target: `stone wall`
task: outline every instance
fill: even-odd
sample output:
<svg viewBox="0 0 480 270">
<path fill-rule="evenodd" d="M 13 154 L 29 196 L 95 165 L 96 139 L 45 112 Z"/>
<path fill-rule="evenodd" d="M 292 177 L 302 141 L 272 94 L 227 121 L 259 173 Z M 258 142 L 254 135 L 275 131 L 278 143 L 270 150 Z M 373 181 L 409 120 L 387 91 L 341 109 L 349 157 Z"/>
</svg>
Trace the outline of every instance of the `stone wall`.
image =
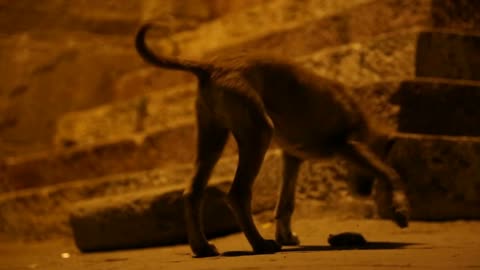
<svg viewBox="0 0 480 270">
<path fill-rule="evenodd" d="M 141 69 L 144 65 L 133 50 L 132 37 L 140 22 L 146 20 L 156 20 L 165 26 L 161 34 L 165 35 L 192 28 L 226 14 L 252 5 L 265 3 L 270 0 L 236 0 L 232 1 L 212 0 L 142 0 L 104 1 L 88 0 L 84 1 L 50 0 L 38 1 L 17 0 L 13 1 L 0 1 L 0 77 L 2 83 L 0 87 L 0 157 L 47 149 L 51 142 L 57 118 L 66 112 L 86 109 L 116 100 L 141 94 L 150 89 L 139 88 L 120 93 L 115 93 L 115 83 L 131 71 Z"/>
</svg>

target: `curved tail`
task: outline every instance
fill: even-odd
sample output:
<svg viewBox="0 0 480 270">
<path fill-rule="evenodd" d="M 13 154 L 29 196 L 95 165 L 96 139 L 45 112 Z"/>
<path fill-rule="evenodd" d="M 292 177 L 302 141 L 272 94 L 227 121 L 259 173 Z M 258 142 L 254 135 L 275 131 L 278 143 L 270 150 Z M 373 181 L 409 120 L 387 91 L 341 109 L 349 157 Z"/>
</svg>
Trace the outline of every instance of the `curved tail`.
<svg viewBox="0 0 480 270">
<path fill-rule="evenodd" d="M 198 75 L 204 74 L 209 72 L 211 68 L 211 65 L 204 63 L 175 58 L 176 57 L 158 56 L 149 48 L 147 46 L 145 42 L 145 37 L 148 30 L 153 27 L 153 24 L 147 23 L 142 26 L 138 31 L 136 35 L 135 42 L 136 49 L 139 54 L 145 61 L 158 67 L 172 69 L 188 71 Z"/>
</svg>

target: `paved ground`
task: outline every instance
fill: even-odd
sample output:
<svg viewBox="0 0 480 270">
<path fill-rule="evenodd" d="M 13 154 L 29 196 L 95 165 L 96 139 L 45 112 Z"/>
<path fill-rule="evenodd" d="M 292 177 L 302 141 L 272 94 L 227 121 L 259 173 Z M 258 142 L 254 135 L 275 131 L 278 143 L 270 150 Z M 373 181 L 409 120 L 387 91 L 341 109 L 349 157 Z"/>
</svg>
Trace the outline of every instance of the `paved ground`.
<svg viewBox="0 0 480 270">
<path fill-rule="evenodd" d="M 131 270 L 138 269 L 175 269 L 179 270 L 186 269 L 406 269 L 480 269 L 480 222 L 453 222 L 435 223 L 415 222 L 406 230 L 397 229 L 390 221 L 368 220 L 337 220 L 330 218 L 326 219 L 301 220 L 295 223 L 295 228 L 301 237 L 304 246 L 300 247 L 285 248 L 282 252 L 271 255 L 251 255 L 243 235 L 237 234 L 217 239 L 213 241 L 224 254 L 220 257 L 200 259 L 191 258 L 189 248 L 185 245 L 121 251 L 83 254 L 79 253 L 70 240 L 59 240 L 42 243 L 34 243 L 25 244 L 6 242 L 0 244 L 0 270 L 37 269 L 59 270 L 64 269 L 112 270 L 119 269 Z M 346 231 L 361 232 L 370 243 L 366 249 L 346 250 L 335 250 L 329 247 L 327 241 L 328 234 Z M 270 223 L 260 224 L 264 235 L 272 235 L 273 229 Z"/>
</svg>

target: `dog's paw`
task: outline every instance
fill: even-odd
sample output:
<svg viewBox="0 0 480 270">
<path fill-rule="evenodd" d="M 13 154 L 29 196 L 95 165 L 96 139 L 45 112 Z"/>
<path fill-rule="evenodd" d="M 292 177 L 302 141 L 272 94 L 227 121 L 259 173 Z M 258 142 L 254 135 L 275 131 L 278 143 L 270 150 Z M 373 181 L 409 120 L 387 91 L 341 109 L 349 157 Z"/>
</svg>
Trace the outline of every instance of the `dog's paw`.
<svg viewBox="0 0 480 270">
<path fill-rule="evenodd" d="M 254 246 L 254 253 L 259 254 L 270 254 L 275 253 L 281 250 L 281 245 L 279 244 L 274 240 L 264 240 L 258 244 Z"/>
<path fill-rule="evenodd" d="M 293 232 L 289 232 L 284 234 L 278 233 L 276 235 L 276 242 L 281 245 L 284 246 L 295 246 L 300 244 L 300 241 L 298 236 Z"/>
<path fill-rule="evenodd" d="M 212 257 L 220 255 L 215 245 L 208 243 L 209 244 L 198 248 L 192 248 L 194 255 L 195 258 Z"/>
<path fill-rule="evenodd" d="M 409 217 L 408 219 L 409 213 L 408 215 L 408 210 L 404 209 L 394 209 L 393 212 L 393 220 L 400 228 L 404 228 L 408 227 Z"/>
<path fill-rule="evenodd" d="M 393 221 L 401 228 L 405 228 L 408 227 L 409 215 L 409 211 L 410 207 L 409 206 L 408 201 L 403 193 L 396 193 L 398 194 L 394 194 L 392 206 L 393 217 Z"/>
</svg>

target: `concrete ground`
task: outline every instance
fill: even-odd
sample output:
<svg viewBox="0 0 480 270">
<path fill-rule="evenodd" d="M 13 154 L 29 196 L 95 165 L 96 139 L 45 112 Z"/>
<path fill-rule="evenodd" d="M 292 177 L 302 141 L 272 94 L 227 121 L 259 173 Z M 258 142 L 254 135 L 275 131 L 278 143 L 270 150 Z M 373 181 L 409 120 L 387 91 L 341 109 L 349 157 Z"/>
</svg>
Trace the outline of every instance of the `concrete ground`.
<svg viewBox="0 0 480 270">
<path fill-rule="evenodd" d="M 82 254 L 75 247 L 72 241 L 68 239 L 37 243 L 24 243 L 0 242 L 0 270 L 37 269 L 58 270 L 62 269 L 115 270 L 153 269 L 157 270 L 172 269 L 180 270 L 185 269 L 406 269 L 480 269 L 480 221 L 434 222 L 412 222 L 408 229 L 398 229 L 393 223 L 383 220 L 344 220 L 330 218 L 326 219 L 303 219 L 296 222 L 293 226 L 301 238 L 303 247 L 284 247 L 282 252 L 269 255 L 252 255 L 245 239 L 240 233 L 212 240 L 224 255 L 219 257 L 198 259 L 192 258 L 188 246 L 184 245 L 131 250 Z M 347 231 L 360 232 L 370 242 L 364 249 L 336 250 L 330 247 L 327 242 L 328 235 Z M 271 223 L 259 224 L 264 235 L 273 236 L 273 227 Z"/>
</svg>

